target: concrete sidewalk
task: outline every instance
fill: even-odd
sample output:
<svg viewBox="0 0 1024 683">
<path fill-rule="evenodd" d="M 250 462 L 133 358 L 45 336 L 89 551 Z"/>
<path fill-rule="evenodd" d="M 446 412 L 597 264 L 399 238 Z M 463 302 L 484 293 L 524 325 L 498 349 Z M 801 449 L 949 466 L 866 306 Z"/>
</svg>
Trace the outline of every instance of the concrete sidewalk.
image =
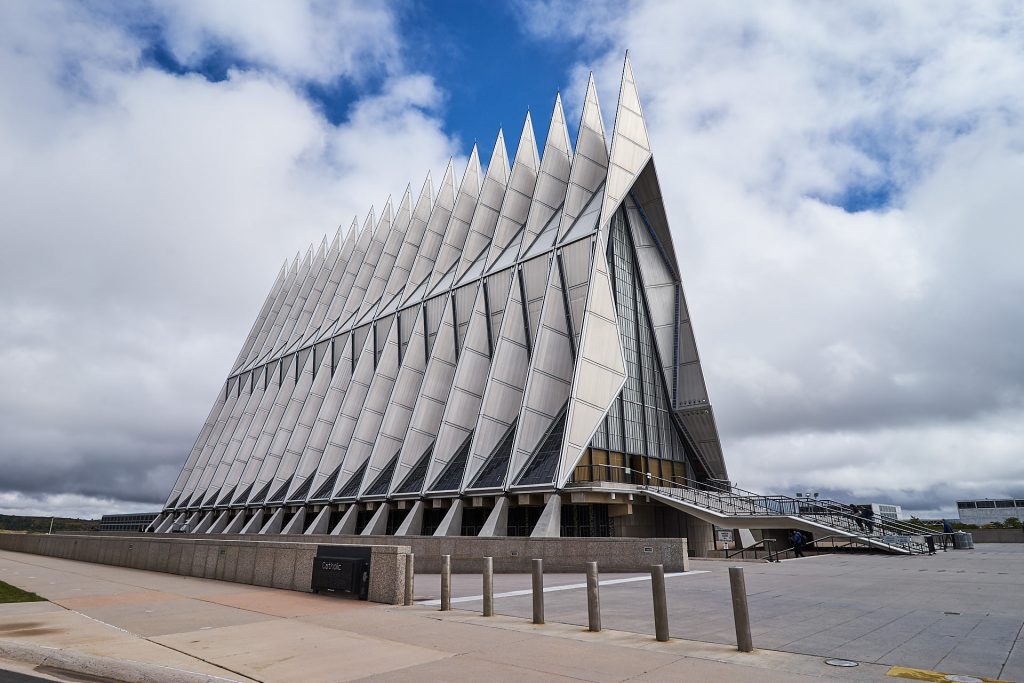
<svg viewBox="0 0 1024 683">
<path fill-rule="evenodd" d="M 727 645 L 681 641 L 657 643 L 649 635 L 616 631 L 593 634 L 566 623 L 535 626 L 520 618 L 503 616 L 486 619 L 464 610 L 442 613 L 431 607 L 387 607 L 349 600 L 0 551 L 0 579 L 48 598 L 52 602 L 0 605 L 0 658 L 17 651 L 57 652 L 43 648 L 61 648 L 62 657 L 79 655 L 112 666 L 106 675 L 93 667 L 91 673 L 121 680 L 348 681 L 494 680 L 499 681 L 652 681 L 705 680 L 769 683 L 773 681 L 883 681 L 889 667 L 867 664 L 849 670 L 826 666 L 821 658 L 766 650 L 744 655 Z M 422 582 L 417 597 L 429 598 L 435 588 Z M 125 661 L 142 673 L 134 679 L 125 676 Z"/>
</svg>

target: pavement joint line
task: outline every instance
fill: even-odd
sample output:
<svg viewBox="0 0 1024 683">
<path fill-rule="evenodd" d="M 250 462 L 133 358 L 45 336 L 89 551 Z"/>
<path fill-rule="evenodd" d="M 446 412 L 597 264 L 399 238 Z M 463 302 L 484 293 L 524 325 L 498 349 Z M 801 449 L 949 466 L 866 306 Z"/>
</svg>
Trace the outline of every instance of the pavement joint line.
<svg viewBox="0 0 1024 683">
<path fill-rule="evenodd" d="M 238 680 L 226 678 L 215 674 L 197 672 L 166 665 L 118 657 L 109 657 L 81 652 L 67 647 L 52 646 L 33 643 L 24 643 L 0 639 L 0 643 L 16 644 L 22 648 L 29 648 L 47 652 L 62 653 L 70 651 L 80 655 L 85 655 L 91 658 L 102 660 L 111 660 L 120 663 L 134 664 L 144 667 L 150 667 L 223 681 L 230 683 L 242 683 Z M 15 653 L 7 652 L 6 657 L 11 658 L 15 661 L 30 662 L 30 660 L 23 660 L 16 657 Z M 231 670 L 219 665 L 211 664 L 214 666 L 231 672 Z M 42 664 L 49 660 L 48 656 L 43 658 Z M 76 672 L 70 669 L 65 670 L 69 671 Z M 51 665 L 59 668 L 56 664 Z M 197 657 L 192 657 L 204 661 Z M 243 679 L 248 678 L 243 675 Z M 257 680 L 251 678 L 247 680 Z"/>
<path fill-rule="evenodd" d="M 1000 668 L 999 675 L 998 677 L 1001 678 L 1017 644 L 1024 644 L 1022 640 L 1022 635 L 1024 635 L 1024 622 L 1022 624 L 1013 643 L 1011 644 L 1003 663 Z"/>
<path fill-rule="evenodd" d="M 652 580 L 649 575 L 599 581 L 599 586 L 612 585 Z M 587 587 L 587 583 L 577 583 L 546 587 L 542 591 L 546 593 L 585 588 Z M 532 588 L 493 594 L 493 598 L 516 597 L 532 594 Z M 711 573 L 710 570 L 693 570 L 684 572 L 665 573 L 665 578 Z M 451 604 L 477 601 L 484 599 L 482 595 L 466 596 L 450 599 Z M 439 606 L 441 603 L 440 599 L 417 600 L 416 605 L 433 606 Z"/>
</svg>

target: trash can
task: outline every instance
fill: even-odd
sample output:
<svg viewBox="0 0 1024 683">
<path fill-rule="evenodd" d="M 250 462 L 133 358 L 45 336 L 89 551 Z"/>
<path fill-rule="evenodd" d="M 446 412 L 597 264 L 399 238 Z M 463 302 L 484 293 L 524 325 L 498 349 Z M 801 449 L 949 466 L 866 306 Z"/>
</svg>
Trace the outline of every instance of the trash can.
<svg viewBox="0 0 1024 683">
<path fill-rule="evenodd" d="M 954 549 L 968 549 L 973 547 L 973 540 L 970 534 L 961 531 L 953 534 L 952 536 Z"/>
<path fill-rule="evenodd" d="M 323 590 L 350 594 L 361 600 L 366 600 L 368 596 L 368 589 L 371 549 L 367 547 L 359 548 L 340 546 L 318 546 L 314 561 L 310 587 L 315 594 Z"/>
<path fill-rule="evenodd" d="M 974 549 L 974 545 L 973 536 L 971 533 L 964 532 L 964 536 L 966 537 L 966 549 Z"/>
</svg>

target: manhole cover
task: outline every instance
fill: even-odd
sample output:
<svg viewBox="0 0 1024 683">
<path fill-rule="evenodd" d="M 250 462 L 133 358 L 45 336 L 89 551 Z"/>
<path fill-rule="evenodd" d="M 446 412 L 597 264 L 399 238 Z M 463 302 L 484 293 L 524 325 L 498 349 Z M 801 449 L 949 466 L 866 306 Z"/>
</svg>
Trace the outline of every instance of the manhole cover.
<svg viewBox="0 0 1024 683">
<path fill-rule="evenodd" d="M 828 659 L 824 661 L 827 665 L 839 667 L 854 667 L 858 666 L 858 662 L 853 661 L 844 659 Z"/>
<path fill-rule="evenodd" d="M 983 680 L 979 678 L 967 675 L 961 675 L 949 674 L 944 677 L 944 680 L 956 683 L 983 683 Z"/>
</svg>

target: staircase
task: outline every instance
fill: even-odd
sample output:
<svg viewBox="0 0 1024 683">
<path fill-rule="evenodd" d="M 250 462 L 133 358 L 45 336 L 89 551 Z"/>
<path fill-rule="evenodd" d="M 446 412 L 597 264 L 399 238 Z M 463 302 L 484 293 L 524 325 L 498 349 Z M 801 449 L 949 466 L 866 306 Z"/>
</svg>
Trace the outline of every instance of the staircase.
<svg viewBox="0 0 1024 683">
<path fill-rule="evenodd" d="M 710 482 L 694 482 L 680 478 L 668 481 L 629 468 L 607 465 L 586 465 L 577 467 L 570 489 L 626 493 L 642 492 L 652 499 L 718 526 L 752 529 L 798 529 L 809 532 L 816 537 L 835 536 L 856 540 L 871 548 L 902 555 L 928 553 L 924 537 L 936 532 L 908 522 L 876 517 L 869 523 L 852 515 L 849 505 L 827 499 L 801 499 L 777 495 L 765 496 L 724 483 Z"/>
</svg>

